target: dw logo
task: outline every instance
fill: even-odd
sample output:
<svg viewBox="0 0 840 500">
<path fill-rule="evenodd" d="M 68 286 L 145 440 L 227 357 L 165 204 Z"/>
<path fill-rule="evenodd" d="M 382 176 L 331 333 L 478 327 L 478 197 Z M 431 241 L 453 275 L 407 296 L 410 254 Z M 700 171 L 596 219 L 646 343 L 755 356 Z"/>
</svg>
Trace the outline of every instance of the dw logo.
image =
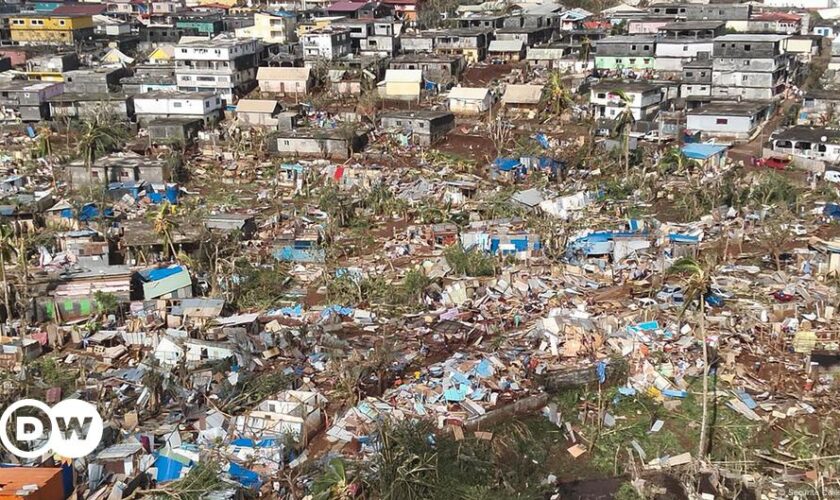
<svg viewBox="0 0 840 500">
<path fill-rule="evenodd" d="M 72 399 L 61 401 L 51 408 L 39 400 L 25 399 L 13 403 L 0 415 L 0 441 L 7 450 L 18 457 L 26 459 L 37 458 L 49 451 L 67 458 L 80 458 L 93 452 L 101 442 L 104 426 L 103 421 L 95 406 L 84 401 Z M 45 420 L 49 421 L 50 428 L 45 432 L 44 425 Z M 40 441 L 46 442 L 34 450 L 33 447 Z M 14 416 L 14 428 L 10 429 L 9 423 Z M 8 436 L 13 430 L 13 437 Z M 45 433 L 49 438 L 44 440 Z M 38 412 L 44 415 L 37 416 Z"/>
</svg>

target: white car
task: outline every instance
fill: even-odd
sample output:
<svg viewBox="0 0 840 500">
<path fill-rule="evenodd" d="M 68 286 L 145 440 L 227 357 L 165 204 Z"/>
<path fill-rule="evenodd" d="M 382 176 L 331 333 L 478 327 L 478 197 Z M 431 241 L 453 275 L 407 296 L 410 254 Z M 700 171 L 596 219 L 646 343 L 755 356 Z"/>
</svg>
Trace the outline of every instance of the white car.
<svg viewBox="0 0 840 500">
<path fill-rule="evenodd" d="M 824 172 L 824 179 L 829 182 L 840 184 L 840 171 L 829 170 Z"/>
</svg>

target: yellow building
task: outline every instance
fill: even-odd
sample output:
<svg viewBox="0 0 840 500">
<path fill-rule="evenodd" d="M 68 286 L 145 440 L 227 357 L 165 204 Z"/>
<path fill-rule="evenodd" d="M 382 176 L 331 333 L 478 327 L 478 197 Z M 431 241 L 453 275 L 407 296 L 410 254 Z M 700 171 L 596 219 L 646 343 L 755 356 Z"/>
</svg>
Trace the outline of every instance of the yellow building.
<svg viewBox="0 0 840 500">
<path fill-rule="evenodd" d="M 26 15 L 22 14 L 9 17 L 9 25 L 12 41 L 23 45 L 30 44 L 71 45 L 90 39 L 93 35 L 94 27 L 92 16 L 88 15 L 62 15 L 36 14 Z"/>
</svg>

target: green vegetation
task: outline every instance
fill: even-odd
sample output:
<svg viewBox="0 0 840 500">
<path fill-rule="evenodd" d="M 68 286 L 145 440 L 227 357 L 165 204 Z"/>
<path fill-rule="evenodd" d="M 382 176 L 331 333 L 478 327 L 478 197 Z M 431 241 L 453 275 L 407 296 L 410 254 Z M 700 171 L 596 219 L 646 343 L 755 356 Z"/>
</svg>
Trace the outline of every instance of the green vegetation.
<svg viewBox="0 0 840 500">
<path fill-rule="evenodd" d="M 465 250 L 458 242 L 445 249 L 444 255 L 448 263 L 456 275 L 477 277 L 486 276 L 492 276 L 496 275 L 497 261 L 495 257 L 486 254 L 476 249 Z"/>
<path fill-rule="evenodd" d="M 235 302 L 238 307 L 244 309 L 263 309 L 275 306 L 281 302 L 291 280 L 284 267 L 278 264 L 268 267 L 257 266 L 241 260 L 237 265 L 238 283 L 238 291 L 235 295 Z"/>
<path fill-rule="evenodd" d="M 374 305 L 396 307 L 421 305 L 425 289 L 431 284 L 431 280 L 420 269 L 414 269 L 407 272 L 402 281 L 394 283 L 382 275 L 370 276 L 356 276 L 349 274 L 344 274 L 329 281 L 327 285 L 327 295 L 330 302 L 346 305 L 357 305 L 364 302 Z"/>
</svg>

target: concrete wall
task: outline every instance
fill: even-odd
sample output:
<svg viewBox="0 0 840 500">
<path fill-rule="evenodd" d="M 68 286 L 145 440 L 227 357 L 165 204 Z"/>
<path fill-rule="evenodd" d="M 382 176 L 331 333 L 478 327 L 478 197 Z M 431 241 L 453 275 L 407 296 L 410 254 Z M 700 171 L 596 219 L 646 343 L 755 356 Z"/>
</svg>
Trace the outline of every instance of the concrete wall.
<svg viewBox="0 0 840 500">
<path fill-rule="evenodd" d="M 742 138 L 746 138 L 750 135 L 757 125 L 752 117 L 720 115 L 721 116 L 709 115 L 688 115 L 686 119 L 686 129 L 694 131 L 700 131 L 704 134 L 714 136 Z M 719 123 L 720 120 L 725 120 L 727 123 Z"/>
</svg>

